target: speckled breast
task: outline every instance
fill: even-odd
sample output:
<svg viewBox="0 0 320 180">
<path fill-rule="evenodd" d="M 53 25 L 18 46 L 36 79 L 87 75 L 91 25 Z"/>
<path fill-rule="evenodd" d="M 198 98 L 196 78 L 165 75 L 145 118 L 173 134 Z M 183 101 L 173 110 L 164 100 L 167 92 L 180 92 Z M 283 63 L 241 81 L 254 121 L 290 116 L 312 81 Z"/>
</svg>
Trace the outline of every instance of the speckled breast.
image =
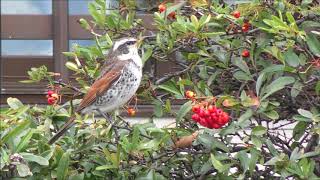
<svg viewBox="0 0 320 180">
<path fill-rule="evenodd" d="M 122 74 L 117 81 L 113 84 L 111 88 L 98 98 L 94 104 L 97 107 L 101 108 L 104 112 L 108 112 L 111 111 L 124 104 L 132 98 L 137 90 L 140 84 L 142 75 L 142 69 L 137 67 L 133 64 L 128 64 L 128 66 L 127 67 L 123 69 L 123 73 Z"/>
</svg>

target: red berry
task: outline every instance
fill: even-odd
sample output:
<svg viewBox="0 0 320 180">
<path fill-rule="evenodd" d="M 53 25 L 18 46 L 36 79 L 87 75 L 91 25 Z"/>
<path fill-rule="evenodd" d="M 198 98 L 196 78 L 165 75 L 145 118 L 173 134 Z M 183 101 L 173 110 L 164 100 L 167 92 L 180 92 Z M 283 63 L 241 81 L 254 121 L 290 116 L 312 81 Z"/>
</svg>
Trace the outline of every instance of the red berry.
<svg viewBox="0 0 320 180">
<path fill-rule="evenodd" d="M 52 96 L 50 95 L 54 94 L 54 91 L 50 90 L 48 90 L 47 93 L 48 96 Z"/>
<path fill-rule="evenodd" d="M 166 12 L 166 6 L 164 4 L 160 4 L 158 7 L 160 13 L 164 12 L 165 10 Z"/>
<path fill-rule="evenodd" d="M 50 96 L 47 100 L 47 102 L 50 106 L 51 105 L 55 104 L 55 100 L 56 102 L 55 98 L 51 97 Z"/>
<path fill-rule="evenodd" d="M 219 117 L 223 112 L 221 109 L 217 108 L 216 113 Z"/>
<path fill-rule="evenodd" d="M 212 126 L 214 129 L 219 129 L 221 126 L 215 123 L 213 123 Z"/>
<path fill-rule="evenodd" d="M 250 24 L 246 22 L 246 24 L 245 22 L 242 26 L 242 31 L 244 32 L 248 32 L 250 27 Z"/>
<path fill-rule="evenodd" d="M 199 121 L 200 117 L 198 114 L 193 114 L 192 117 L 193 120 L 197 122 Z"/>
<path fill-rule="evenodd" d="M 216 113 L 212 113 L 211 116 L 212 120 L 215 121 L 218 117 Z"/>
<path fill-rule="evenodd" d="M 250 52 L 249 51 L 245 49 L 246 50 L 243 50 L 241 55 L 243 55 L 241 56 L 246 58 L 250 56 Z"/>
<path fill-rule="evenodd" d="M 199 113 L 200 111 L 200 106 L 199 105 L 195 105 L 192 107 L 192 111 L 195 113 Z"/>
<path fill-rule="evenodd" d="M 215 113 L 216 109 L 216 107 L 212 105 L 209 105 L 208 107 L 208 111 L 211 113 Z"/>
<path fill-rule="evenodd" d="M 205 114 L 205 110 L 202 108 L 201 107 L 199 112 L 200 113 L 198 113 L 200 117 L 205 117 L 206 115 Z"/>
<path fill-rule="evenodd" d="M 195 93 L 192 91 L 186 91 L 185 95 L 186 95 L 187 98 L 191 99 L 195 97 Z"/>
<path fill-rule="evenodd" d="M 210 117 L 211 113 L 207 110 L 205 110 L 204 113 L 205 117 Z"/>
<path fill-rule="evenodd" d="M 173 19 L 176 19 L 176 12 L 172 11 L 174 12 L 172 12 L 167 16 Z"/>
<path fill-rule="evenodd" d="M 221 118 L 224 124 L 228 123 L 230 119 L 229 115 L 227 114 L 229 113 L 223 112 L 221 116 Z"/>
<path fill-rule="evenodd" d="M 239 11 L 235 11 L 231 14 L 236 18 L 239 18 L 240 16 L 240 12 Z"/>
<path fill-rule="evenodd" d="M 209 126 L 208 125 L 207 120 L 206 122 L 206 118 L 200 117 L 199 122 L 199 124 L 205 127 Z"/>
</svg>

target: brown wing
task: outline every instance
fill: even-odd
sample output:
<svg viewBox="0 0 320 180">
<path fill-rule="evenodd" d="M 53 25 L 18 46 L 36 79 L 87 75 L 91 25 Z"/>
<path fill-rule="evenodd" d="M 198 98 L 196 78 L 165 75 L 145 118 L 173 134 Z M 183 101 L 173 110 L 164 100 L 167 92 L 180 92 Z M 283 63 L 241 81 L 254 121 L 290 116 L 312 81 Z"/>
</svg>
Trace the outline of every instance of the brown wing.
<svg viewBox="0 0 320 180">
<path fill-rule="evenodd" d="M 125 61 L 118 61 L 112 64 L 109 64 L 109 67 L 103 67 L 107 69 L 110 71 L 105 72 L 101 72 L 103 73 L 100 78 L 95 81 L 90 88 L 87 93 L 82 100 L 80 104 L 77 109 L 78 112 L 82 110 L 90 105 L 95 101 L 98 96 L 102 94 L 107 90 L 108 90 L 113 83 L 118 80 L 126 63 L 128 63 Z"/>
</svg>

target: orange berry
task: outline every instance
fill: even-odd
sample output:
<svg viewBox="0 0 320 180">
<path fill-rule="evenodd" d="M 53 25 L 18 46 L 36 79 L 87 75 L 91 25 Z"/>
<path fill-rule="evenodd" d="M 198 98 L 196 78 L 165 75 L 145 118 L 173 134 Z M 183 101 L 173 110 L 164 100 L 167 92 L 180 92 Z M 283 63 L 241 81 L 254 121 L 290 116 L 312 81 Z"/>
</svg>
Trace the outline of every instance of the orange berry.
<svg viewBox="0 0 320 180">
<path fill-rule="evenodd" d="M 60 99 L 59 98 L 59 95 L 55 93 L 54 93 L 50 96 L 52 97 L 56 100 Z"/>
<path fill-rule="evenodd" d="M 160 13 L 164 12 L 165 10 L 166 12 L 166 6 L 164 4 L 160 4 L 158 7 Z"/>
<path fill-rule="evenodd" d="M 190 99 L 195 97 L 195 93 L 192 91 L 188 90 L 188 92 L 187 90 L 185 94 L 187 98 L 191 98 Z"/>
<path fill-rule="evenodd" d="M 136 115 L 136 111 L 132 108 L 128 108 L 127 111 L 128 115 L 131 116 L 135 116 Z"/>
</svg>

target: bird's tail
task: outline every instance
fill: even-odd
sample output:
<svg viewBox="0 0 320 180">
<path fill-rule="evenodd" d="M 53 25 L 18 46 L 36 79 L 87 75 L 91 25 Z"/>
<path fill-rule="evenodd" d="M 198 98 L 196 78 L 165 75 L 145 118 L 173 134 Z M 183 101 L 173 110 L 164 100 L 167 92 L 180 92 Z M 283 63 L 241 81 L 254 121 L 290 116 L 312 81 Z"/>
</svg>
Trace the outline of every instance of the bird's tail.
<svg viewBox="0 0 320 180">
<path fill-rule="evenodd" d="M 63 126 L 48 142 L 48 144 L 52 144 L 56 141 L 70 128 L 71 128 L 74 124 L 75 117 L 71 117 Z"/>
</svg>

